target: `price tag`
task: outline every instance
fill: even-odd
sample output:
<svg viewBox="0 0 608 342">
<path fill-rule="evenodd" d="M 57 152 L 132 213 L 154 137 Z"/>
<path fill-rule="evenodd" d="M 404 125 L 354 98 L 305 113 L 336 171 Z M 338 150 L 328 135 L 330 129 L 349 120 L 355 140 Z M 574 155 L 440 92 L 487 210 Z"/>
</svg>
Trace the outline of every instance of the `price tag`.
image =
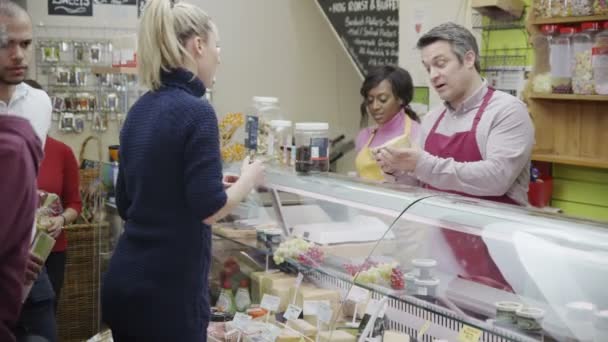
<svg viewBox="0 0 608 342">
<path fill-rule="evenodd" d="M 366 289 L 362 288 L 358 286 L 353 286 L 348 294 L 347 299 L 356 303 L 360 303 L 366 301 L 369 297 L 369 291 Z"/>
<path fill-rule="evenodd" d="M 287 309 L 283 316 L 286 320 L 297 320 L 302 312 L 302 308 L 292 304 L 290 304 Z"/>
<path fill-rule="evenodd" d="M 251 323 L 252 317 L 246 314 L 236 312 L 232 322 L 235 328 L 242 331 L 246 329 L 249 325 Z"/>
<path fill-rule="evenodd" d="M 331 306 L 326 303 L 322 302 L 320 302 L 317 308 L 317 316 L 318 320 L 327 324 L 331 323 L 331 321 L 333 313 L 331 309 Z"/>
<path fill-rule="evenodd" d="M 264 294 L 260 306 L 270 312 L 277 312 L 279 308 L 280 303 L 280 299 L 279 297 L 266 294 Z"/>
<path fill-rule="evenodd" d="M 321 301 L 304 301 L 303 304 L 303 309 L 304 315 L 311 316 L 316 316 L 318 313 L 318 307 L 320 303 L 324 303 L 328 306 L 330 306 L 330 302 L 327 300 L 323 300 Z"/>
<path fill-rule="evenodd" d="M 470 326 L 464 325 L 460 331 L 459 332 L 458 341 L 461 342 L 478 342 L 482 334 L 482 331 L 478 329 L 474 328 Z"/>
<path fill-rule="evenodd" d="M 281 333 L 281 329 L 279 327 L 270 324 L 269 326 L 268 324 L 265 330 L 262 334 L 262 337 L 264 337 L 264 341 L 270 341 L 274 342 Z"/>
</svg>

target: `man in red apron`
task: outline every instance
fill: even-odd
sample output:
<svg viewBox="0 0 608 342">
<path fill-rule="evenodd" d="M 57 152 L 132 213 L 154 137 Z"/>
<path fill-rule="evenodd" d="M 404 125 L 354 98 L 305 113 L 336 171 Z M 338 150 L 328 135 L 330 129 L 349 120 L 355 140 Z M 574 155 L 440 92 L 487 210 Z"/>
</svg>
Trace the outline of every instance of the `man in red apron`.
<svg viewBox="0 0 608 342">
<path fill-rule="evenodd" d="M 411 173 L 427 188 L 504 203 L 526 205 L 530 158 L 534 139 L 534 128 L 525 105 L 515 97 L 492 88 L 481 78 L 478 48 L 474 37 L 465 27 L 452 23 L 446 23 L 434 28 L 420 38 L 417 45 L 421 51 L 422 61 L 429 74 L 431 83 L 444 103 L 423 117 L 420 139 L 420 144 L 425 150 L 388 148 L 378 152 L 378 162 L 386 173 Z M 487 247 L 479 236 L 442 228 L 442 233 L 451 249 L 455 259 L 464 270 L 462 276 L 497 288 L 512 289 L 489 255 Z"/>
</svg>

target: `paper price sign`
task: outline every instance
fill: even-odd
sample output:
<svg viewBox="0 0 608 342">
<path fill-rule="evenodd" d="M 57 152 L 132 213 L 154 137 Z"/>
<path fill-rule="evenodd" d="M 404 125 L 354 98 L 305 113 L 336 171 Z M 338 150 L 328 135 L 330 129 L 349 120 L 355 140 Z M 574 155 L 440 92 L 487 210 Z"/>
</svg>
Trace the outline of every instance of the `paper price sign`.
<svg viewBox="0 0 608 342">
<path fill-rule="evenodd" d="M 320 303 L 324 303 L 328 306 L 330 306 L 330 302 L 327 300 L 322 300 L 320 301 L 304 301 L 303 304 L 303 309 L 304 315 L 311 316 L 316 316 L 318 311 L 318 307 Z"/>
<path fill-rule="evenodd" d="M 264 294 L 260 306 L 270 312 L 277 312 L 279 308 L 280 302 L 280 298 L 272 295 Z"/>
<path fill-rule="evenodd" d="M 482 334 L 482 331 L 478 329 L 465 325 L 464 325 L 462 329 L 459 332 L 458 341 L 461 342 L 478 342 Z"/>
<path fill-rule="evenodd" d="M 331 306 L 326 303 L 322 302 L 318 304 L 317 311 L 317 316 L 318 320 L 325 323 L 325 324 L 329 324 L 331 322 L 333 311 L 332 313 Z"/>
<path fill-rule="evenodd" d="M 252 319 L 249 315 L 237 312 L 235 315 L 233 319 L 233 323 L 234 327 L 242 331 L 246 329 L 249 324 L 250 324 Z"/>
<path fill-rule="evenodd" d="M 302 312 L 302 308 L 292 304 L 290 304 L 287 309 L 283 316 L 286 320 L 297 320 Z"/>
<path fill-rule="evenodd" d="M 357 286 L 353 286 L 348 294 L 347 299 L 354 302 L 359 303 L 363 302 L 367 300 L 369 296 L 369 291 L 363 288 Z"/>
</svg>

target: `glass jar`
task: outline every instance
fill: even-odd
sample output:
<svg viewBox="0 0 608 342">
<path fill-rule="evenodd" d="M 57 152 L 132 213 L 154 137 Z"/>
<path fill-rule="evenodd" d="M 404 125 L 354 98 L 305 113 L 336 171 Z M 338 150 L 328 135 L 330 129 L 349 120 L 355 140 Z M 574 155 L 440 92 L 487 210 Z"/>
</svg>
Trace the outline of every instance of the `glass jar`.
<svg viewBox="0 0 608 342">
<path fill-rule="evenodd" d="M 329 171 L 329 140 L 328 133 L 329 127 L 328 123 L 322 123 L 296 123 L 295 128 L 295 135 L 296 155 L 295 168 L 298 173 L 312 173 L 325 172 Z"/>
<path fill-rule="evenodd" d="M 260 156 L 268 154 L 268 139 L 270 132 L 269 120 L 280 119 L 280 110 L 278 97 L 262 97 L 256 96 L 252 98 L 252 104 L 246 119 L 245 135 L 245 146 L 250 152 Z"/>
<path fill-rule="evenodd" d="M 608 1 L 606 0 L 595 0 L 594 3 L 594 14 L 597 15 L 607 15 L 608 13 Z"/>
<path fill-rule="evenodd" d="M 581 24 L 581 32 L 575 34 L 572 39 L 572 49 L 573 53 L 572 68 L 572 89 L 574 94 L 578 94 L 589 95 L 594 94 L 593 72 L 591 55 L 594 42 L 595 35 L 598 31 L 599 27 L 599 23 L 595 22 L 586 22 Z"/>
<path fill-rule="evenodd" d="M 551 8 L 551 0 L 534 0 L 533 3 L 533 9 L 535 18 L 548 18 L 552 17 Z"/>
<path fill-rule="evenodd" d="M 594 47 L 592 49 L 592 58 L 593 76 L 595 87 L 595 92 L 600 95 L 608 95 L 608 22 L 603 22 L 603 31 L 596 35 Z"/>
<path fill-rule="evenodd" d="M 559 27 L 556 25 L 542 25 L 540 32 L 532 37 L 532 42 L 535 52 L 535 60 L 533 82 L 533 91 L 536 93 L 552 93 L 551 80 L 550 47 L 552 39 L 557 35 Z"/>
<path fill-rule="evenodd" d="M 552 0 L 550 4 L 551 10 L 551 16 L 554 17 L 567 17 L 572 15 L 572 6 L 571 0 Z"/>
<path fill-rule="evenodd" d="M 593 15 L 594 11 L 594 0 L 571 0 L 572 15 L 575 16 L 589 16 Z"/>
<path fill-rule="evenodd" d="M 292 144 L 292 122 L 285 120 L 272 120 L 269 122 L 270 128 L 270 133 L 268 141 L 268 154 L 272 159 L 272 161 L 283 166 L 289 165 L 290 159 L 290 150 L 288 149 Z"/>
<path fill-rule="evenodd" d="M 571 39 L 576 30 L 572 27 L 561 27 L 559 31 L 560 33 L 558 36 L 551 40 L 550 56 L 552 92 L 559 94 L 567 94 L 572 93 L 572 71 L 571 64 L 572 48 Z"/>
</svg>

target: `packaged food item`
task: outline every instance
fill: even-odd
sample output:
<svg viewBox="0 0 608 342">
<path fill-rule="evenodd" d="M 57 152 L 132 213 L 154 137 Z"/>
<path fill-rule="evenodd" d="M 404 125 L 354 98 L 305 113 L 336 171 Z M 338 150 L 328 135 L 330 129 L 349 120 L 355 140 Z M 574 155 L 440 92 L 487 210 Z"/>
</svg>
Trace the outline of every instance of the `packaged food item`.
<svg viewBox="0 0 608 342">
<path fill-rule="evenodd" d="M 596 35 L 595 39 L 595 43 L 592 49 L 592 58 L 593 76 L 595 88 L 595 92 L 600 95 L 608 95 L 608 22 L 603 22 L 603 31 Z"/>
<path fill-rule="evenodd" d="M 236 295 L 235 300 L 236 311 L 241 312 L 245 312 L 249 308 L 251 304 L 251 300 L 249 290 L 249 283 L 247 279 L 243 279 L 240 283 L 239 288 Z"/>
<path fill-rule="evenodd" d="M 507 301 L 502 301 L 495 303 L 496 311 L 496 322 L 504 324 L 514 325 L 517 323 L 517 319 L 516 312 L 524 306 L 520 303 Z"/>
<path fill-rule="evenodd" d="M 608 13 L 608 1 L 606 0 L 595 0 L 594 3 L 594 14 L 597 15 L 607 15 Z"/>
<path fill-rule="evenodd" d="M 328 123 L 296 123 L 295 130 L 296 155 L 295 168 L 298 173 L 316 173 L 329 171 L 329 139 L 328 135 L 329 127 Z"/>
<path fill-rule="evenodd" d="M 538 308 L 522 308 L 516 311 L 517 321 L 517 326 L 522 330 L 528 332 L 538 332 L 542 331 L 542 321 L 546 312 L 542 309 Z"/>
<path fill-rule="evenodd" d="M 593 22 L 586 22 L 581 24 L 581 32 L 575 34 L 572 39 L 573 50 L 572 75 L 572 86 L 574 94 L 578 94 L 589 95 L 594 94 L 594 87 L 592 61 L 592 52 L 594 41 L 594 37 L 599 28 L 599 23 Z"/>
<path fill-rule="evenodd" d="M 575 16 L 589 16 L 593 15 L 594 11 L 594 0 L 571 0 L 572 2 L 572 15 Z"/>
<path fill-rule="evenodd" d="M 233 294 L 232 287 L 230 281 L 225 281 L 219 297 L 217 301 L 216 306 L 217 310 L 221 312 L 225 312 L 233 315 L 236 311 L 235 299 Z"/>
<path fill-rule="evenodd" d="M 572 93 L 572 65 L 571 61 L 572 49 L 571 39 L 576 30 L 572 27 L 560 27 L 558 36 L 551 40 L 550 62 L 551 66 L 552 82 L 552 93 L 567 94 Z"/>
<path fill-rule="evenodd" d="M 567 17 L 572 15 L 572 0 L 552 0 L 551 3 L 551 16 L 554 17 Z"/>
<path fill-rule="evenodd" d="M 548 18 L 552 17 L 551 6 L 551 0 L 534 0 L 533 3 L 533 9 L 535 18 Z"/>
</svg>

